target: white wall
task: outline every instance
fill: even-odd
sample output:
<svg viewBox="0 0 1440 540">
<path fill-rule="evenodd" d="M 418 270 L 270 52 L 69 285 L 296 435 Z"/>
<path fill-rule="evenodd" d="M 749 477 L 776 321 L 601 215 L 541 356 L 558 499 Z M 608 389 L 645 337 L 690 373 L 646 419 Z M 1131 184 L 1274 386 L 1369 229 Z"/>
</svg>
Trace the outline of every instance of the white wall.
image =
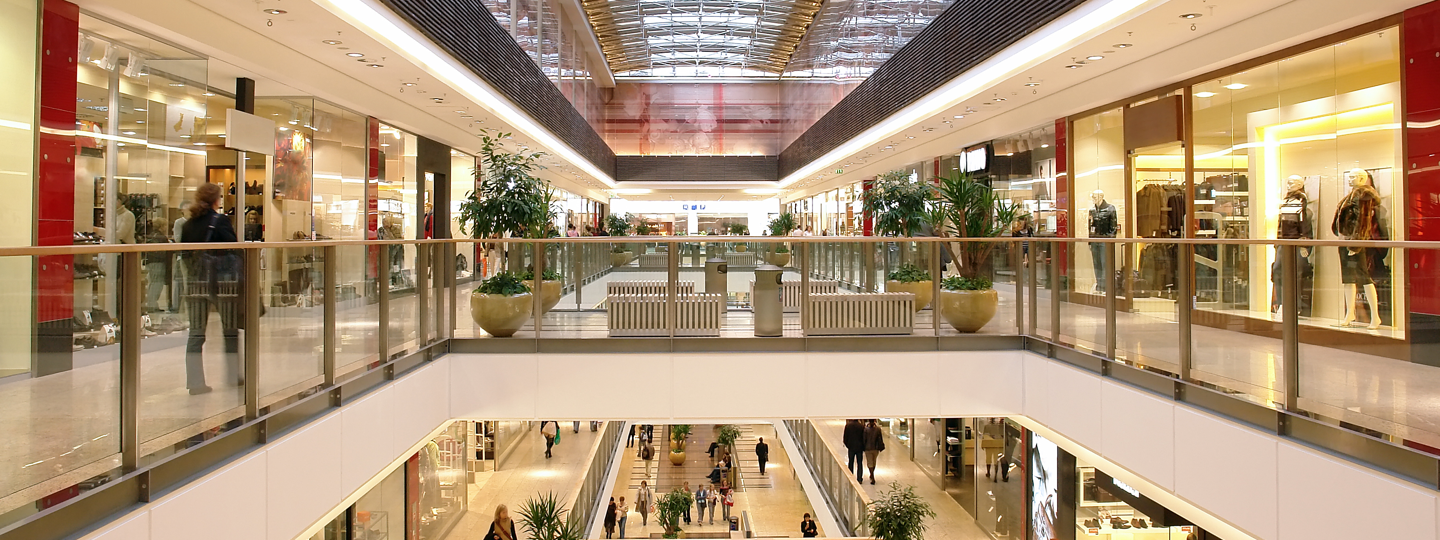
<svg viewBox="0 0 1440 540">
<path fill-rule="evenodd" d="M 902 417 L 1015 416 L 1041 434 L 1227 540 L 1250 538 L 1296 540 L 1375 538 L 1417 540 L 1440 540 L 1436 493 L 1263 432 L 1028 352 L 985 352 L 729 354 L 450 355 L 303 428 L 115 522 L 86 538 L 172 540 L 206 531 L 207 538 L 290 540 L 359 494 L 450 419 L 499 419 L 586 418 L 637 420 L 892 416 Z M 726 389 L 723 405 L 696 393 L 701 389 Z"/>
<path fill-rule="evenodd" d="M 780 204 L 777 198 L 751 201 L 634 201 L 618 198 L 610 200 L 610 213 L 615 214 L 672 214 L 688 216 L 688 235 L 695 235 L 699 214 L 746 214 L 751 235 L 761 235 L 769 222 L 769 214 L 779 214 Z M 703 211 L 697 208 L 703 205 Z"/>
</svg>

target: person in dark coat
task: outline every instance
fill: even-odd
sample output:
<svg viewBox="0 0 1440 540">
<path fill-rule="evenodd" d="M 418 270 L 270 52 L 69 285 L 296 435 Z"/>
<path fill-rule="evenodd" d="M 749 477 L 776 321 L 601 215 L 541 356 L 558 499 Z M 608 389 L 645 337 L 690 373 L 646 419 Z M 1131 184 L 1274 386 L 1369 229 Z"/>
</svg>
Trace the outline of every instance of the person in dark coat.
<svg viewBox="0 0 1440 540">
<path fill-rule="evenodd" d="M 519 537 L 516 535 L 514 523 L 511 519 L 506 505 L 501 504 L 496 507 L 494 519 L 484 539 L 487 540 L 518 540 Z"/>
<path fill-rule="evenodd" d="M 768 446 L 761 437 L 758 441 L 755 447 L 755 450 L 759 464 L 759 469 L 761 474 L 764 476 L 769 455 Z"/>
<path fill-rule="evenodd" d="M 818 527 L 817 525 L 809 513 L 805 513 L 803 517 L 802 523 L 800 528 L 802 533 L 802 537 L 809 538 L 818 537 Z"/>
<path fill-rule="evenodd" d="M 611 497 L 604 518 L 604 528 L 606 532 L 606 538 L 613 538 L 613 534 L 618 521 L 618 508 L 614 497 Z"/>
<path fill-rule="evenodd" d="M 847 466 L 848 470 L 853 471 L 857 476 L 857 481 L 863 482 L 864 471 L 865 427 L 859 420 L 851 419 L 846 422 L 843 434 L 843 443 L 848 453 Z"/>
<path fill-rule="evenodd" d="M 883 434 L 876 420 L 870 419 L 864 429 L 864 453 L 866 464 L 870 473 L 870 483 L 875 485 L 875 470 L 879 453 L 885 449 L 884 444 Z"/>
<path fill-rule="evenodd" d="M 182 256 L 186 266 L 186 274 L 190 281 L 185 284 L 185 298 L 190 321 L 186 355 L 187 387 L 191 395 L 205 394 L 213 390 L 206 384 L 202 354 L 211 308 L 219 313 L 222 327 L 227 383 L 242 384 L 244 375 L 240 372 L 239 345 L 240 300 L 238 295 L 242 286 L 240 273 L 243 260 L 237 251 L 231 250 L 186 251 Z M 180 241 L 184 243 L 237 243 L 237 236 L 230 218 L 218 212 L 221 193 L 220 185 L 205 183 L 197 189 L 195 202 L 188 210 L 189 217 L 181 231 Z"/>
</svg>

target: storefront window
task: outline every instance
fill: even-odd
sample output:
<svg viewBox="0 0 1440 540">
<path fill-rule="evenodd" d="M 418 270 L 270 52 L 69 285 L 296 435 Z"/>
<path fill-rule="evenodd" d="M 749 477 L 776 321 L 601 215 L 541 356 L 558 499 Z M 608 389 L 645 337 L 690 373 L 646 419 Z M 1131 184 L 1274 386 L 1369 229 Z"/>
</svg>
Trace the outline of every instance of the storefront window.
<svg viewBox="0 0 1440 540">
<path fill-rule="evenodd" d="M 1123 237 L 1131 233 L 1125 228 L 1122 218 L 1126 213 L 1125 154 L 1123 136 L 1123 109 L 1113 109 L 1073 121 L 1073 157 L 1075 211 L 1078 223 L 1074 235 L 1079 238 L 1108 238 Z M 1104 295 L 1106 286 L 1103 268 L 1103 247 L 1098 243 L 1075 250 L 1070 273 L 1070 284 L 1073 292 Z"/>
<path fill-rule="evenodd" d="M 396 469 L 356 502 L 352 524 L 351 540 L 384 540 L 405 538 L 405 470 L 403 466 Z"/>
<path fill-rule="evenodd" d="M 417 514 L 414 526 L 418 531 L 417 540 L 436 540 L 444 537 L 465 512 L 468 502 L 468 484 L 466 432 L 467 422 L 460 421 L 453 423 L 440 435 L 428 442 L 412 459 L 416 480 L 410 496 Z"/>
<path fill-rule="evenodd" d="M 1084 537 L 1099 540 L 1112 540 L 1136 538 L 1153 538 L 1161 540 L 1192 540 L 1212 537 L 1203 530 L 1144 495 L 1137 489 L 1084 462 L 1076 459 L 1077 498 L 1074 517 L 1076 527 Z"/>
</svg>

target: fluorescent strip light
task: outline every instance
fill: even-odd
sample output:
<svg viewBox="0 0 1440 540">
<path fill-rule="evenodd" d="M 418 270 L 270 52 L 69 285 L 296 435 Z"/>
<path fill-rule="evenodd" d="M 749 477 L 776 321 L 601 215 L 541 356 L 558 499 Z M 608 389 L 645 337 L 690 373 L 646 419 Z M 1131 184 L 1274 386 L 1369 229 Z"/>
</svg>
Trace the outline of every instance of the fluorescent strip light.
<svg viewBox="0 0 1440 540">
<path fill-rule="evenodd" d="M 1091 6 L 1087 5 L 1063 17 L 1051 26 L 1034 33 L 973 69 L 840 146 L 785 177 L 779 185 L 785 187 L 810 177 L 835 163 L 876 144 L 894 134 L 982 92 L 997 83 L 1049 57 L 1071 43 L 1148 3 L 1153 0 L 1112 0 Z"/>
<path fill-rule="evenodd" d="M 30 130 L 31 128 L 30 124 L 8 120 L 0 119 L 0 128 L 7 128 L 25 130 Z"/>
<path fill-rule="evenodd" d="M 319 0 L 321 5 L 384 43 L 464 95 L 490 110 L 521 133 L 529 137 L 589 175 L 599 179 L 610 187 L 614 187 L 614 180 L 522 112 L 492 88 L 440 50 L 435 45 L 405 24 L 398 22 L 392 13 L 368 0 Z"/>
</svg>

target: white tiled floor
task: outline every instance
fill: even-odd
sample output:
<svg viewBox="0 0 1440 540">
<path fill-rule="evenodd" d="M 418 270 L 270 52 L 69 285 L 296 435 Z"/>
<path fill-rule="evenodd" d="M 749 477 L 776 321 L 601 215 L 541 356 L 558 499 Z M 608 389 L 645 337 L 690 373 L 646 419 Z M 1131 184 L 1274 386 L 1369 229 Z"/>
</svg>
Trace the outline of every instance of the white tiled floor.
<svg viewBox="0 0 1440 540">
<path fill-rule="evenodd" d="M 515 448 L 500 470 L 477 474 L 477 482 L 469 488 L 471 496 L 468 510 L 447 537 L 451 540 L 482 539 L 492 522 L 496 505 L 506 503 L 521 538 L 525 537 L 519 524 L 519 507 L 531 497 L 553 492 L 568 507 L 574 504 L 572 498 L 577 490 L 590 463 L 589 458 L 592 450 L 599 442 L 599 432 L 589 431 L 587 422 L 582 422 L 578 433 L 573 432 L 571 422 L 560 421 L 562 431 L 559 444 L 552 449 L 552 458 L 544 458 L 545 445 L 537 427 L 522 435 Z"/>
</svg>

